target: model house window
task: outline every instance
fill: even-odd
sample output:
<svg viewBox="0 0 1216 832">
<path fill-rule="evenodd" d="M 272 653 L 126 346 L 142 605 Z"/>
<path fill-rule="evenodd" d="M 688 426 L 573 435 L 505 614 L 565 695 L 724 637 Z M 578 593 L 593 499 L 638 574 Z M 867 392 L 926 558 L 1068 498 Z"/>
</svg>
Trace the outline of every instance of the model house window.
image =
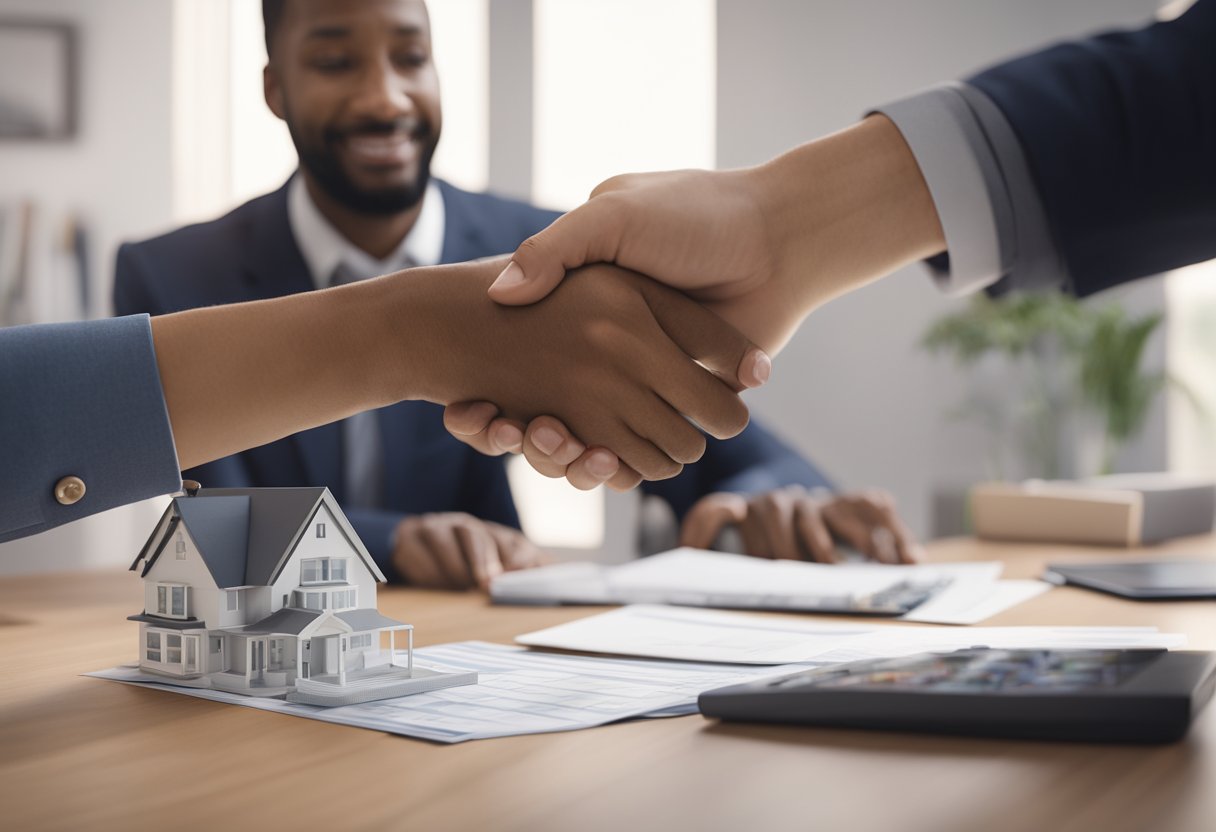
<svg viewBox="0 0 1216 832">
<path fill-rule="evenodd" d="M 301 561 L 301 584 L 333 582 L 345 582 L 347 575 L 346 560 L 342 558 L 310 558 Z"/>
<path fill-rule="evenodd" d="M 158 585 L 157 590 L 157 614 L 173 617 L 186 617 L 186 587 L 182 585 Z"/>
<path fill-rule="evenodd" d="M 186 555 L 186 544 L 180 532 L 179 531 L 176 543 L 176 556 L 178 560 L 184 560 Z"/>
<path fill-rule="evenodd" d="M 348 590 L 333 591 L 332 606 L 333 609 L 348 609 L 356 607 L 356 590 L 352 589 Z"/>
<path fill-rule="evenodd" d="M 161 662 L 161 633 L 150 631 L 146 633 L 146 657 L 148 661 Z"/>
<path fill-rule="evenodd" d="M 220 653 L 222 650 L 222 638 L 218 637 L 212 637 L 210 640 L 210 649 L 211 653 L 216 654 Z"/>
<path fill-rule="evenodd" d="M 326 538 L 326 524 L 322 522 L 318 522 L 316 525 L 316 538 Z"/>
<path fill-rule="evenodd" d="M 182 655 L 181 648 L 181 636 L 177 634 L 166 634 L 166 663 L 180 664 Z"/>
<path fill-rule="evenodd" d="M 228 590 L 226 593 L 226 603 L 228 611 L 238 611 L 240 608 L 240 595 L 238 590 Z"/>
<path fill-rule="evenodd" d="M 359 634 L 350 637 L 350 645 L 351 649 L 360 649 L 370 647 L 372 638 L 371 634 Z"/>
</svg>

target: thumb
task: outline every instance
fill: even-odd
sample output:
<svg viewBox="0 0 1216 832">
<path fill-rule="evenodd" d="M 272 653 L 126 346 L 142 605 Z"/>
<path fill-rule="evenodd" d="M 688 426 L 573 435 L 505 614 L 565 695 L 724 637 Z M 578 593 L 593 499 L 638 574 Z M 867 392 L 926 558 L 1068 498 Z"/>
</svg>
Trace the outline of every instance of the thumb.
<svg viewBox="0 0 1216 832">
<path fill-rule="evenodd" d="M 686 514 L 680 529 L 679 545 L 708 550 L 722 530 L 728 525 L 739 525 L 747 518 L 747 500 L 740 495 L 729 493 L 714 493 L 702 498 Z"/>
<path fill-rule="evenodd" d="M 547 228 L 523 241 L 514 253 L 511 260 L 487 291 L 491 299 L 503 305 L 527 305 L 542 300 L 560 284 L 567 272 L 588 263 L 613 261 L 620 246 L 623 226 L 623 210 L 618 201 L 598 196 L 559 218 Z"/>
<path fill-rule="evenodd" d="M 683 351 L 717 376 L 736 392 L 765 385 L 771 375 L 772 363 L 767 353 L 711 311 L 685 295 L 648 280 L 642 280 L 640 288 L 658 323 L 667 334 Z"/>
</svg>

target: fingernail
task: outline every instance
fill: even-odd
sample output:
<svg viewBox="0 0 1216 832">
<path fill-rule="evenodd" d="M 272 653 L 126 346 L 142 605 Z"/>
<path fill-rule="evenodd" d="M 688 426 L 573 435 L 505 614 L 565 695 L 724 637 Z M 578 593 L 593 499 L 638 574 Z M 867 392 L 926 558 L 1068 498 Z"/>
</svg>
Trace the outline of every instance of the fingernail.
<svg viewBox="0 0 1216 832">
<path fill-rule="evenodd" d="M 749 371 L 745 374 L 749 377 L 740 380 L 750 387 L 759 387 L 766 383 L 771 376 L 772 364 L 770 357 L 764 352 L 758 349 L 753 351 Z"/>
<path fill-rule="evenodd" d="M 586 469 L 589 474 L 601 481 L 605 481 L 615 475 L 619 469 L 619 463 L 615 455 L 606 451 L 595 451 L 586 459 Z"/>
<path fill-rule="evenodd" d="M 563 441 L 562 436 L 554 429 L 547 427 L 541 427 L 532 433 L 532 442 L 536 448 L 546 455 L 551 455 L 556 451 Z"/>
<path fill-rule="evenodd" d="M 525 283 L 525 276 L 521 267 L 512 259 L 491 285 L 490 289 L 508 289 Z"/>
<path fill-rule="evenodd" d="M 504 424 L 497 427 L 494 432 L 493 440 L 496 446 L 501 450 L 509 452 L 517 452 L 522 448 L 523 435 L 521 431 L 513 425 Z"/>
</svg>

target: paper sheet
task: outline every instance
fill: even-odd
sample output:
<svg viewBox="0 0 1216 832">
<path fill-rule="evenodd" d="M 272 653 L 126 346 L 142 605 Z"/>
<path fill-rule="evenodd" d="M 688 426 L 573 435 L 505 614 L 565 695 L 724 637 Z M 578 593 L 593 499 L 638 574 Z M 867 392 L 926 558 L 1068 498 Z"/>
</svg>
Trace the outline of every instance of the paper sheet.
<svg viewBox="0 0 1216 832">
<path fill-rule="evenodd" d="M 245 696 L 224 691 L 143 682 L 137 668 L 119 667 L 86 675 L 217 701 L 445 743 L 485 738 L 580 729 L 651 714 L 670 716 L 695 712 L 697 694 L 715 688 L 797 671 L 797 666 L 756 667 L 594 658 L 539 653 L 521 648 L 480 642 L 465 642 L 415 649 L 415 662 L 447 670 L 478 670 L 479 684 L 375 702 L 332 708 L 324 708 Z"/>
<path fill-rule="evenodd" d="M 998 582 L 1003 565 L 995 562 L 902 565 L 852 564 L 832 565 L 756 558 L 684 548 L 612 567 L 588 563 L 568 563 L 505 574 L 493 580 L 491 598 L 500 603 L 678 604 L 687 606 L 802 611 L 839 611 L 848 607 L 851 599 L 872 595 L 902 581 L 925 585 L 948 580 L 951 584 L 904 617 L 926 623 L 973 624 L 1051 588 L 1049 584 L 1036 581 Z"/>
<path fill-rule="evenodd" d="M 1173 648 L 1185 645 L 1185 636 L 1159 633 L 1155 628 L 1123 627 L 1020 627 L 949 629 L 867 623 L 860 619 L 856 626 L 816 624 L 800 619 L 649 605 L 635 605 L 520 636 L 516 641 L 530 646 L 590 652 L 709 662 L 761 663 L 765 661 L 831 663 L 907 655 L 929 651 L 948 651 L 976 646 L 1052 648 Z"/>
</svg>

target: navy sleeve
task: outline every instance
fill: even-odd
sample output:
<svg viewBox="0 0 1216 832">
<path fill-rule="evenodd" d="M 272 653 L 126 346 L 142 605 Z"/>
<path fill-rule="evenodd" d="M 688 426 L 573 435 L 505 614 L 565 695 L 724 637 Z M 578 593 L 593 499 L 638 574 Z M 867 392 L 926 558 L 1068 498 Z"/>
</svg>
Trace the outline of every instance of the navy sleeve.
<svg viewBox="0 0 1216 832">
<path fill-rule="evenodd" d="M 986 96 L 1002 111 L 1019 140 L 1040 195 L 1050 230 L 1066 265 L 1073 292 L 1083 296 L 1126 281 L 1216 257 L 1216 0 L 1199 0 L 1177 20 L 1156 23 L 1138 31 L 1112 33 L 1054 47 L 990 68 L 967 80 Z"/>
<path fill-rule="evenodd" d="M 0 541 L 18 538 L 118 506 L 179 490 L 180 482 L 176 452 L 160 382 L 148 316 L 130 317 L 76 323 L 23 326 L 0 329 Z M 56 483 L 66 475 L 80 478 L 86 486 L 83 498 L 71 505 L 60 505 L 55 496 Z"/>
<path fill-rule="evenodd" d="M 710 438 L 704 456 L 696 463 L 686 466 L 680 475 L 671 479 L 641 484 L 642 492 L 663 498 L 670 506 L 680 520 L 698 499 L 711 493 L 724 492 L 755 494 L 794 484 L 815 487 L 833 488 L 828 478 L 797 452 L 753 420 L 744 431 L 732 439 L 720 441 Z"/>
</svg>

